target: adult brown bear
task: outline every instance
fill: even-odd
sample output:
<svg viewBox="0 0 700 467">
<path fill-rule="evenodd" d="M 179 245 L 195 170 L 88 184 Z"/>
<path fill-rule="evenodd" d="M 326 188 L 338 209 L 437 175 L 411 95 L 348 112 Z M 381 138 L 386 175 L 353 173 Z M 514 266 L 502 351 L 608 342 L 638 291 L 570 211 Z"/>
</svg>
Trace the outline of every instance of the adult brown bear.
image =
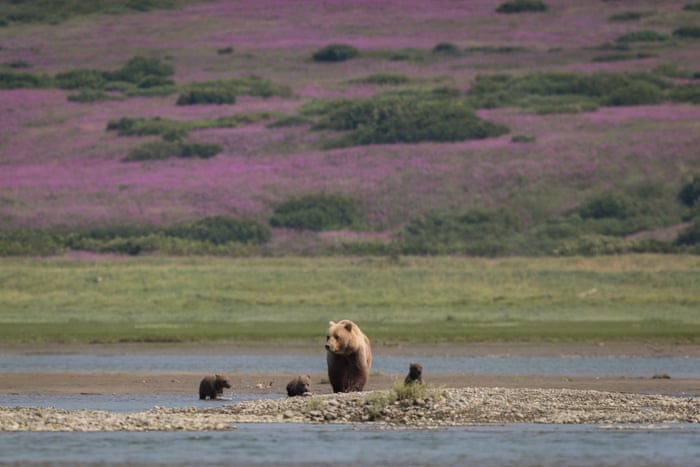
<svg viewBox="0 0 700 467">
<path fill-rule="evenodd" d="M 349 320 L 342 320 L 337 323 L 330 321 L 326 337 L 326 343 L 328 376 L 334 392 L 347 392 L 362 391 L 368 379 L 372 358 L 370 342 L 367 337 L 355 323 Z"/>
</svg>

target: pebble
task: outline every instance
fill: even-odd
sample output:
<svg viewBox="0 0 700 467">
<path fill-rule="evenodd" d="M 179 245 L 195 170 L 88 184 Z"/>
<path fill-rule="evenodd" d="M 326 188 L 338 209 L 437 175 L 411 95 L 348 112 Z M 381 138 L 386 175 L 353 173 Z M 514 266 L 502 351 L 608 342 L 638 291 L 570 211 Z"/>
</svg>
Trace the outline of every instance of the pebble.
<svg viewBox="0 0 700 467">
<path fill-rule="evenodd" d="M 700 397 L 680 397 L 558 389 L 450 388 L 427 389 L 429 396 L 398 401 L 389 391 L 320 395 L 312 410 L 306 398 L 290 398 L 255 400 L 211 408 L 169 408 L 157 407 L 141 412 L 123 413 L 89 410 L 70 410 L 34 407 L 0 407 L 0 431 L 189 431 L 234 430 L 236 423 L 321 423 L 368 424 L 391 429 L 400 427 L 429 428 L 483 424 L 531 423 L 558 424 L 596 424 L 606 427 L 641 427 L 664 426 L 670 423 L 700 423 Z"/>
</svg>

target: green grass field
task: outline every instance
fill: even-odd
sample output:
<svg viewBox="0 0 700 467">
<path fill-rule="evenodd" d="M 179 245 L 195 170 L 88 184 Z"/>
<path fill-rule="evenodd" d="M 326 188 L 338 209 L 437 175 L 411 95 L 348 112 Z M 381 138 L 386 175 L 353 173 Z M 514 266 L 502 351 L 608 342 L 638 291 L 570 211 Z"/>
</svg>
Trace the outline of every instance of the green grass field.
<svg viewBox="0 0 700 467">
<path fill-rule="evenodd" d="M 523 258 L 489 259 L 444 257 L 358 258 L 168 258 L 164 257 L 69 259 L 0 258 L 0 342 L 20 341 L 85 342 L 271 339 L 323 339 L 328 320 L 351 319 L 357 322 L 373 340 L 452 341 L 514 340 L 609 340 L 634 339 L 700 343 L 700 256 L 628 255 L 585 258 Z"/>
</svg>

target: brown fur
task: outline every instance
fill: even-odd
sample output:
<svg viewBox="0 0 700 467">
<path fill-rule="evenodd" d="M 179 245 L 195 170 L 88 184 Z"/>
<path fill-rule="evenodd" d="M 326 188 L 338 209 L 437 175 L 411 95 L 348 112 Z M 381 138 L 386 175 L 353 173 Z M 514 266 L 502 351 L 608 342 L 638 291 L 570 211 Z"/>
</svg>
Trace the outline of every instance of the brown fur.
<svg viewBox="0 0 700 467">
<path fill-rule="evenodd" d="M 309 375 L 300 375 L 292 379 L 286 386 L 288 397 L 298 396 L 302 396 L 310 392 L 311 379 Z"/>
<path fill-rule="evenodd" d="M 416 383 L 422 384 L 423 382 L 422 377 L 423 367 L 421 363 L 410 363 L 409 368 L 409 372 L 406 377 L 404 381 L 405 384 L 409 384 Z"/>
<path fill-rule="evenodd" d="M 231 384 L 228 378 L 220 374 L 216 374 L 213 376 L 207 376 L 200 381 L 199 392 L 199 399 L 205 399 L 208 397 L 211 399 L 215 399 L 223 394 L 223 388 L 231 388 Z"/>
<path fill-rule="evenodd" d="M 357 325 L 349 320 L 342 320 L 337 323 L 330 321 L 327 333 L 325 346 L 327 353 L 328 376 L 334 392 L 347 392 L 362 391 L 367 382 L 372 360 L 370 341 Z"/>
</svg>

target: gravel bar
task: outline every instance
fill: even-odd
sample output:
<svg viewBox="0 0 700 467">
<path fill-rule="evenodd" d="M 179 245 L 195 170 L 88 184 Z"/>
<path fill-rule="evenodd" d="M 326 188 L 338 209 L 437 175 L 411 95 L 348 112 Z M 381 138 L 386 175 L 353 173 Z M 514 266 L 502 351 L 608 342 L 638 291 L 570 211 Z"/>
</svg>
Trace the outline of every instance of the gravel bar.
<svg viewBox="0 0 700 467">
<path fill-rule="evenodd" d="M 680 397 L 563 389 L 461 388 L 429 388 L 419 397 L 399 399 L 390 390 L 248 401 L 212 408 L 168 408 L 156 407 L 142 412 L 120 413 L 92 410 L 68 410 L 38 407 L 0 407 L 0 431 L 202 431 L 235 429 L 235 423 L 306 423 L 365 424 L 383 428 L 433 428 L 482 424 L 534 423 L 551 424 L 592 424 L 615 425 L 623 424 L 700 423 L 700 397 Z"/>
</svg>

